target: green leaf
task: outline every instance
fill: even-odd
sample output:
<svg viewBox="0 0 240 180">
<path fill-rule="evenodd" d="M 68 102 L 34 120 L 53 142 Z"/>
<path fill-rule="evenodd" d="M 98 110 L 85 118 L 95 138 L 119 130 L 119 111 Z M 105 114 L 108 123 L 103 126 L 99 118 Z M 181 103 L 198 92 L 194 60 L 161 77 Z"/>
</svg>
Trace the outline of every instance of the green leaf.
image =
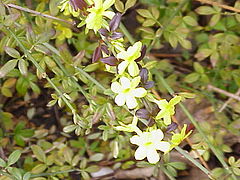
<svg viewBox="0 0 240 180">
<path fill-rule="evenodd" d="M 125 11 L 130 8 L 134 6 L 135 5 L 137 0 L 127 0 L 127 2 L 125 4 L 125 10 L 123 11 Z"/>
<path fill-rule="evenodd" d="M 185 170 L 186 168 L 186 164 L 182 162 L 170 162 L 172 163 L 167 163 L 176 169 L 181 170 Z"/>
<path fill-rule="evenodd" d="M 119 0 L 115 0 L 115 1 L 114 5 L 117 10 L 118 11 L 122 13 L 124 12 L 124 6 L 123 2 L 122 2 Z"/>
<path fill-rule="evenodd" d="M 0 159 L 0 167 L 5 167 L 6 166 L 6 162 L 1 158 Z"/>
<path fill-rule="evenodd" d="M 237 174 L 235 175 L 240 176 L 240 169 L 236 167 L 234 168 L 233 169 L 234 174 Z"/>
<path fill-rule="evenodd" d="M 201 63 L 195 62 L 194 62 L 193 66 L 196 72 L 200 73 L 201 74 L 205 73 L 204 72 L 204 68 L 199 64 Z"/>
<path fill-rule="evenodd" d="M 143 9 L 138 9 L 137 12 L 138 14 L 146 18 L 153 18 L 153 16 L 149 10 Z"/>
<path fill-rule="evenodd" d="M 92 72 L 99 68 L 99 63 L 93 63 L 95 64 L 91 64 L 85 67 L 83 70 L 87 72 Z"/>
<path fill-rule="evenodd" d="M 213 53 L 213 50 L 211 49 L 200 49 L 196 55 L 195 54 L 195 59 L 196 57 L 199 61 L 203 60 L 209 56 Z"/>
<path fill-rule="evenodd" d="M 8 88 L 2 87 L 1 90 L 2 95 L 6 96 L 7 97 L 12 97 L 12 93 L 10 89 Z"/>
<path fill-rule="evenodd" d="M 177 171 L 175 170 L 176 169 L 171 166 L 167 166 L 167 169 L 172 176 L 176 177 L 177 175 Z"/>
<path fill-rule="evenodd" d="M 185 16 L 183 19 L 183 21 L 187 24 L 191 26 L 196 26 L 199 24 L 197 22 L 193 17 L 189 16 Z"/>
<path fill-rule="evenodd" d="M 21 77 L 17 80 L 16 87 L 17 92 L 21 95 L 25 95 L 29 86 L 29 82 L 26 78 L 22 76 L 23 77 Z"/>
<path fill-rule="evenodd" d="M 20 59 L 18 63 L 18 67 L 22 75 L 26 76 L 28 71 L 27 70 L 27 64 L 25 60 L 21 59 Z"/>
<path fill-rule="evenodd" d="M 30 171 L 34 174 L 38 174 L 44 172 L 44 171 L 47 167 L 47 165 L 45 164 L 39 164 L 37 165 Z"/>
<path fill-rule="evenodd" d="M 199 73 L 190 73 L 192 74 L 188 74 L 184 79 L 184 82 L 191 83 L 196 82 L 199 78 L 200 77 Z"/>
<path fill-rule="evenodd" d="M 214 178 L 218 178 L 222 176 L 224 173 L 224 169 L 222 168 L 216 168 L 212 170 L 212 175 Z"/>
<path fill-rule="evenodd" d="M 14 167 L 13 169 L 12 167 L 10 171 L 9 169 L 9 173 L 13 175 L 15 179 L 20 180 L 22 180 L 22 177 L 20 169 Z"/>
<path fill-rule="evenodd" d="M 16 67 L 18 60 L 11 60 L 9 61 L 1 67 L 0 72 L 0 78 L 2 78 L 6 75 L 12 70 Z"/>
<path fill-rule="evenodd" d="M 157 22 L 153 19 L 146 19 L 146 21 L 144 21 L 142 25 L 145 27 L 152 26 Z"/>
<path fill-rule="evenodd" d="M 168 40 L 169 42 L 173 48 L 176 48 L 178 44 L 178 39 L 175 33 L 171 33 L 170 35 L 169 33 Z"/>
<path fill-rule="evenodd" d="M 31 173 L 29 172 L 25 173 L 23 176 L 23 180 L 29 180 L 31 176 Z"/>
<path fill-rule="evenodd" d="M 195 10 L 198 14 L 203 15 L 211 15 L 217 13 L 217 11 L 211 7 L 209 6 L 201 6 Z"/>
<path fill-rule="evenodd" d="M 71 125 L 65 126 L 63 129 L 63 130 L 65 133 L 69 133 L 75 130 L 77 126 L 78 125 L 73 124 Z"/>
<path fill-rule="evenodd" d="M 57 15 L 59 11 L 58 8 L 55 8 L 59 5 L 59 1 L 57 0 L 50 0 L 49 5 L 50 14 L 53 16 L 56 16 Z"/>
<path fill-rule="evenodd" d="M 88 159 L 91 161 L 100 161 L 104 158 L 104 154 L 100 153 L 97 153 L 93 155 Z"/>
<path fill-rule="evenodd" d="M 9 47 L 5 47 L 5 52 L 10 56 L 17 59 L 18 58 L 20 58 L 20 54 L 16 49 Z"/>
<path fill-rule="evenodd" d="M 181 45 L 186 49 L 191 49 L 192 47 L 192 45 L 190 41 L 183 38 L 179 38 L 178 40 Z"/>
<path fill-rule="evenodd" d="M 220 14 L 216 14 L 212 16 L 209 23 L 209 26 L 213 27 L 214 26 L 217 24 L 221 17 L 221 15 Z"/>
<path fill-rule="evenodd" d="M 228 162 L 231 166 L 234 165 L 235 161 L 235 159 L 232 155 L 228 160 Z"/>
<path fill-rule="evenodd" d="M 14 137 L 14 139 L 17 145 L 21 146 L 25 146 L 25 143 L 21 135 L 16 134 Z"/>
<path fill-rule="evenodd" d="M 90 177 L 88 173 L 84 171 L 81 171 L 81 176 L 82 176 L 84 180 L 90 180 Z"/>
<path fill-rule="evenodd" d="M 99 171 L 100 167 L 96 165 L 92 165 L 92 166 L 87 167 L 85 170 L 90 173 Z"/>
<path fill-rule="evenodd" d="M 15 163 L 17 162 L 21 155 L 21 151 L 19 150 L 14 150 L 16 151 L 12 152 L 8 158 L 7 165 L 10 166 Z"/>
<path fill-rule="evenodd" d="M 42 162 L 46 162 L 46 156 L 44 152 L 40 146 L 36 145 L 32 145 L 31 148 L 34 154 L 38 160 Z"/>
</svg>

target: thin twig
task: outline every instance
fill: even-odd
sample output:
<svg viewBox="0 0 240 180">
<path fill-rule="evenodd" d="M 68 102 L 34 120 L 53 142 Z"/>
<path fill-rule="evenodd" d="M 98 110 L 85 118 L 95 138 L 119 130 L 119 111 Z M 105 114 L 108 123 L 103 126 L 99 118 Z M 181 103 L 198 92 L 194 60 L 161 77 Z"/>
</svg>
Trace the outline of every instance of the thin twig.
<svg viewBox="0 0 240 180">
<path fill-rule="evenodd" d="M 59 21 L 60 21 L 64 22 L 73 26 L 77 24 L 74 22 L 72 22 L 59 18 L 46 14 L 36 11 L 26 8 L 13 4 L 7 4 L 7 6 L 13 8 L 23 11 L 37 15 L 47 18 L 52 19 Z"/>
<path fill-rule="evenodd" d="M 215 6 L 217 6 L 224 9 L 236 12 L 240 13 L 240 9 L 235 8 L 230 6 L 221 4 L 222 3 L 215 2 L 208 0 L 194 0 L 202 3 L 209 4 Z"/>
<path fill-rule="evenodd" d="M 234 98 L 229 98 L 221 107 L 218 111 L 218 112 L 222 112 L 233 99 Z M 236 91 L 235 95 L 238 96 L 240 95 L 240 87 L 237 92 Z"/>
<path fill-rule="evenodd" d="M 240 101 L 240 97 L 239 96 L 228 92 L 224 90 L 223 90 L 211 85 L 209 85 L 207 86 L 209 90 L 212 90 L 218 93 L 223 94 L 227 96 L 236 100 Z"/>
</svg>

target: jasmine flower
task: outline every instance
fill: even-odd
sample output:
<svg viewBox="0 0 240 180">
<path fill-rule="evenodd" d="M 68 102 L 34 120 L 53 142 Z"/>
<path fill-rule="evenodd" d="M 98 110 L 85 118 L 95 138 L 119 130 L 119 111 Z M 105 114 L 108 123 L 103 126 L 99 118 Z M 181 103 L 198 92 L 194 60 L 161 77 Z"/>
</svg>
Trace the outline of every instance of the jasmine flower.
<svg viewBox="0 0 240 180">
<path fill-rule="evenodd" d="M 119 94 L 115 97 L 115 101 L 118 106 L 123 106 L 126 102 L 126 104 L 130 110 L 131 109 L 135 108 L 138 104 L 136 98 L 140 98 L 145 96 L 147 93 L 147 91 L 143 88 L 137 88 L 138 85 L 140 81 L 140 76 L 138 76 L 131 80 L 125 77 L 121 77 L 120 79 L 120 83 L 118 82 L 113 82 L 111 85 L 111 89 L 113 92 Z"/>
</svg>

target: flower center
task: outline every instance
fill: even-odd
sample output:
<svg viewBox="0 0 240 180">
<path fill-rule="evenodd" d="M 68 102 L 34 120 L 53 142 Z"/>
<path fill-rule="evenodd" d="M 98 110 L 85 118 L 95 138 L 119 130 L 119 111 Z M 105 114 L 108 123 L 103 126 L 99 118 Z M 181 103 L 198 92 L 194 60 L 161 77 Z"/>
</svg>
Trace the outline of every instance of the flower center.
<svg viewBox="0 0 240 180">
<path fill-rule="evenodd" d="M 124 93 L 128 93 L 130 90 L 130 88 L 126 88 L 128 89 L 124 89 L 123 92 Z"/>
<path fill-rule="evenodd" d="M 143 145 L 145 146 L 149 146 L 153 144 L 152 142 L 147 142 Z"/>
</svg>

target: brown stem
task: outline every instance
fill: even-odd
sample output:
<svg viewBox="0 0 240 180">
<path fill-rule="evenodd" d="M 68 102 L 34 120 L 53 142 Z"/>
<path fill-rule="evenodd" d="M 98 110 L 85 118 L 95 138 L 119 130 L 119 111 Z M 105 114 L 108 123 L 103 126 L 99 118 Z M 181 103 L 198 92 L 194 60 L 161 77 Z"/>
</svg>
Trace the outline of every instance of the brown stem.
<svg viewBox="0 0 240 180">
<path fill-rule="evenodd" d="M 227 96 L 236 100 L 240 101 L 240 97 L 239 96 L 228 92 L 224 90 L 223 90 L 211 85 L 209 85 L 207 86 L 209 90 L 212 90 L 218 93 L 223 94 Z"/>
<path fill-rule="evenodd" d="M 194 0 L 202 3 L 209 4 L 215 6 L 217 6 L 224 9 L 236 12 L 240 13 L 240 9 L 237 9 L 233 7 L 226 5 L 221 4 L 217 2 L 215 2 L 208 0 Z"/>
<path fill-rule="evenodd" d="M 221 107 L 219 110 L 219 112 L 222 112 L 226 107 L 233 99 L 234 98 L 229 98 Z M 238 96 L 240 95 L 240 87 L 237 92 L 236 91 L 235 95 Z"/>
<path fill-rule="evenodd" d="M 69 24 L 73 26 L 75 25 L 75 22 L 72 22 L 59 18 L 46 14 L 36 11 L 26 8 L 13 4 L 7 4 L 7 6 L 13 8 L 23 11 L 37 15 L 47 18 L 52 19 L 59 21 L 61 21 Z"/>
</svg>

